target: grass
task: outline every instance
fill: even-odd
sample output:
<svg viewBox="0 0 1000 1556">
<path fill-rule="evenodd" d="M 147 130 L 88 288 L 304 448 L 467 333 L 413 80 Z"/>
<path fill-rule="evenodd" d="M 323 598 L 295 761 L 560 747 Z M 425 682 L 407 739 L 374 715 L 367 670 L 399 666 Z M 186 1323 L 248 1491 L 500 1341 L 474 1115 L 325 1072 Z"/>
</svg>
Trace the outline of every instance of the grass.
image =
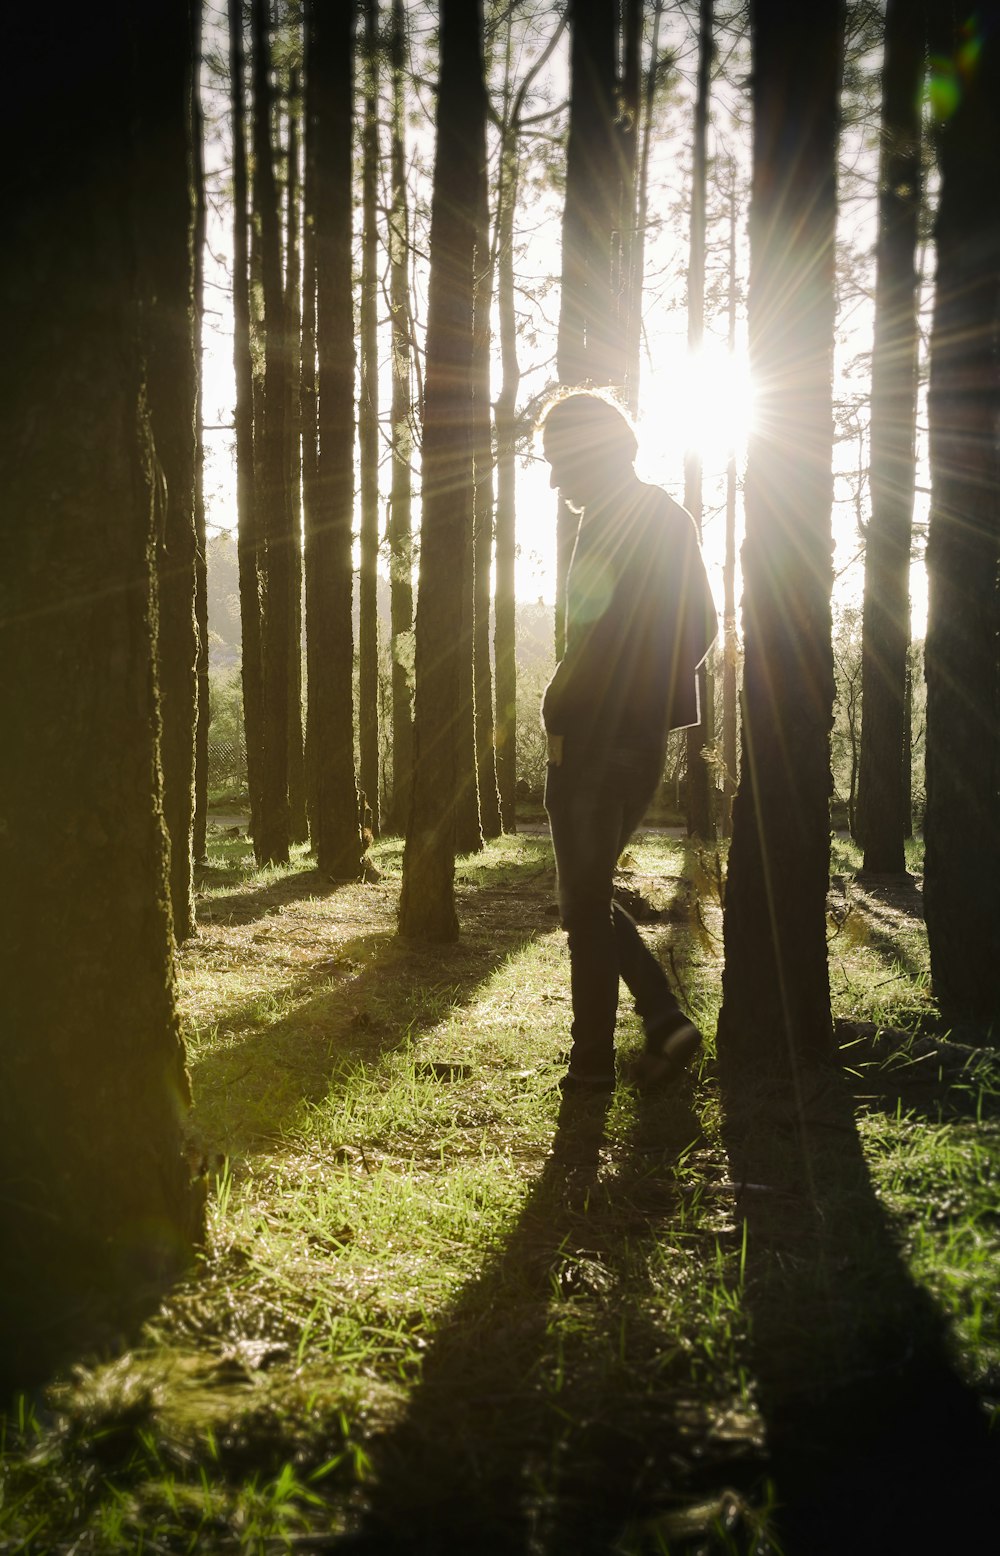
<svg viewBox="0 0 1000 1556">
<path fill-rule="evenodd" d="M 288 868 L 257 872 L 244 839 L 215 836 L 200 884 L 199 935 L 180 951 L 181 998 L 200 1134 L 216 1179 L 203 1258 L 126 1353 L 76 1371 L 16 1406 L 3 1425 L 0 1551 L 50 1553 L 353 1550 L 666 1553 L 930 1549 L 900 1535 L 891 1454 L 870 1504 L 893 1508 L 893 1534 L 865 1516 L 868 1467 L 899 1442 L 920 1484 L 927 1409 L 945 1410 L 966 1470 L 947 1464 L 950 1486 L 979 1471 L 981 1440 L 1000 1400 L 1000 1141 L 995 1068 L 969 1066 L 926 1042 L 934 1020 L 916 898 L 857 880 L 850 845 L 835 844 L 829 922 L 832 988 L 854 1104 L 812 1103 L 806 1127 L 775 1118 L 741 1135 L 739 1108 L 720 1085 L 712 1042 L 720 995 L 722 858 L 661 837 L 639 838 L 623 862 L 625 882 L 664 915 L 643 929 L 670 966 L 709 1043 L 695 1074 L 660 1098 L 620 1087 L 608 1106 L 562 1104 L 557 1086 L 569 1017 L 566 949 L 554 915 L 551 852 L 542 837 L 505 838 L 458 865 L 460 945 L 438 949 L 407 946 L 393 936 L 402 852 L 393 839 L 374 845 L 380 883 L 336 888 L 298 851 Z M 635 1016 L 621 1012 L 623 1050 L 641 1041 Z"/>
</svg>

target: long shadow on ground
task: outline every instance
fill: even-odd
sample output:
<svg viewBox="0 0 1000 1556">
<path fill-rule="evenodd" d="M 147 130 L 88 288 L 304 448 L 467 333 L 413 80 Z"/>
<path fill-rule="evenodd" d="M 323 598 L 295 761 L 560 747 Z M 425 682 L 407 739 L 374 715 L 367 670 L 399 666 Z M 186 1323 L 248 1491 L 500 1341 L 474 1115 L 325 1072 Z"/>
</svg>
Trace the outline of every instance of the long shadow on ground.
<svg viewBox="0 0 1000 1556">
<path fill-rule="evenodd" d="M 1000 1463 L 975 1393 L 962 1382 L 951 1363 L 944 1320 L 926 1291 L 914 1282 L 901 1256 L 897 1236 L 878 1200 L 865 1162 L 846 1088 L 832 1075 L 805 1100 L 805 1118 L 790 1126 L 791 1109 L 758 1090 L 751 1105 L 738 1077 L 724 1076 L 729 1156 L 747 1229 L 746 1300 L 752 1328 L 754 1362 L 778 1508 L 778 1527 L 784 1556 L 881 1556 L 983 1551 L 984 1517 Z"/>
<path fill-rule="evenodd" d="M 676 1164 L 699 1145 L 700 1130 L 686 1085 L 632 1119 L 624 1141 L 607 1138 L 605 1105 L 595 1100 L 563 1099 L 552 1149 L 505 1247 L 463 1293 L 435 1341 L 405 1419 L 373 1444 L 375 1487 L 359 1531 L 328 1546 L 339 1553 L 479 1551 L 494 1556 L 543 1551 L 549 1556 L 605 1552 L 637 1521 L 689 1500 L 699 1473 L 695 1462 L 705 1423 L 694 1424 L 690 1368 L 678 1327 L 664 1307 L 652 1272 L 663 1255 L 661 1240 L 685 1222 Z M 713 1468 L 713 1480 L 726 1476 L 721 1448 Z M 679 1279 L 685 1255 L 674 1244 Z"/>
</svg>

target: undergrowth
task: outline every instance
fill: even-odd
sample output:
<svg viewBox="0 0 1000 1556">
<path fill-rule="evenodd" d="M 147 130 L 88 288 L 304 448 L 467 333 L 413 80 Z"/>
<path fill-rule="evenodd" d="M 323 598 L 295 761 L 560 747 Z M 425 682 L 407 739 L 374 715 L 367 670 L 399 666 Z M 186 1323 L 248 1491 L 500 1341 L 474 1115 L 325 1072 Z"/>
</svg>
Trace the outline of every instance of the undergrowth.
<svg viewBox="0 0 1000 1556">
<path fill-rule="evenodd" d="M 256 871 L 245 838 L 215 837 L 200 883 L 199 933 L 180 953 L 181 999 L 200 1135 L 215 1185 L 201 1261 L 127 1352 L 77 1369 L 11 1409 L 4 1423 L 0 1550 L 24 1552 L 293 1551 L 299 1549 L 659 1553 L 778 1552 L 803 1473 L 790 1450 L 801 1420 L 821 1438 L 865 1379 L 891 1392 L 903 1356 L 938 1354 L 985 1422 L 1000 1398 L 1000 1202 L 996 1072 L 987 1065 L 946 1068 L 925 1041 L 933 1020 L 918 899 L 858 883 L 849 847 L 835 847 L 829 917 L 831 985 L 857 1121 L 823 1112 L 812 1135 L 776 1124 L 744 1139 L 729 1119 L 713 1053 L 720 994 L 723 857 L 661 836 L 640 837 L 622 863 L 622 880 L 651 910 L 643 931 L 658 949 L 708 1041 L 701 1065 L 669 1094 L 644 1098 L 621 1084 L 608 1105 L 562 1101 L 558 1087 L 569 1030 L 568 973 L 547 839 L 505 838 L 458 864 L 460 944 L 420 949 L 394 937 L 402 850 L 391 838 L 372 848 L 381 881 L 346 888 L 323 879 L 300 850 L 288 868 Z M 623 1054 L 642 1041 L 634 1015 L 620 1013 Z"/>
</svg>

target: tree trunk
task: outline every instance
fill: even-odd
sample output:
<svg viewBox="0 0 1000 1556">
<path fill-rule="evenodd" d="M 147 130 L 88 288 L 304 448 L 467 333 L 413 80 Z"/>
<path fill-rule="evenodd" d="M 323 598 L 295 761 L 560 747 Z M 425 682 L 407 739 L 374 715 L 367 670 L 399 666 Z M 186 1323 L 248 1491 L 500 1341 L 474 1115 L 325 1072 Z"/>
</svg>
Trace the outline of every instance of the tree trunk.
<svg viewBox="0 0 1000 1556">
<path fill-rule="evenodd" d="M 490 241 L 488 170 L 484 151 L 476 208 L 477 233 L 474 314 L 473 404 L 474 509 L 473 550 L 473 603 L 474 635 L 473 654 L 476 769 L 482 837 L 494 839 L 502 832 L 497 782 L 490 640 L 490 610 L 494 515 L 493 458 L 490 395 L 491 383 L 491 313 L 496 265 Z"/>
<path fill-rule="evenodd" d="M 204 310 L 203 285 L 207 211 L 204 178 L 204 117 L 201 104 L 200 71 L 202 52 L 202 6 L 195 0 L 191 7 L 193 78 L 191 100 L 191 149 L 195 214 L 193 240 L 193 275 L 195 363 L 195 425 L 194 518 L 196 542 L 195 609 L 197 636 L 197 713 L 196 718 L 192 852 L 195 863 L 204 863 L 206 856 L 208 785 L 208 740 L 210 717 L 206 518 L 204 494 L 204 453 L 202 368 L 201 360 Z"/>
<path fill-rule="evenodd" d="M 862 714 L 858 822 L 866 870 L 897 873 L 905 870 L 903 776 L 906 667 L 909 643 L 909 567 L 915 475 L 915 443 L 919 334 L 916 253 L 921 202 L 921 88 L 924 64 L 924 12 L 898 0 L 888 0 L 885 27 L 874 340 L 872 361 L 870 478 L 872 511 L 866 537 L 862 645 Z"/>
<path fill-rule="evenodd" d="M 148 297 L 142 316 L 157 497 L 158 674 L 161 728 L 162 799 L 170 849 L 170 895 L 174 936 L 179 942 L 195 932 L 192 845 L 198 642 L 195 609 L 197 539 L 194 520 L 196 367 L 191 249 L 193 226 L 190 160 L 190 76 L 186 81 L 186 98 L 174 101 L 179 84 L 164 73 L 155 75 L 141 98 L 138 130 L 152 181 L 140 209 L 139 244 Z M 185 36 L 183 54 L 190 55 L 190 36 Z"/>
<path fill-rule="evenodd" d="M 833 1060 L 825 916 L 829 861 L 830 735 L 834 689 L 831 641 L 832 534 L 832 377 L 838 104 L 844 25 L 842 0 L 819 0 L 791 11 L 777 0 L 756 0 L 752 24 L 754 140 L 749 305 L 750 361 L 758 392 L 758 426 L 750 442 L 746 483 L 746 537 L 743 548 L 744 632 L 743 756 L 726 887 L 724 1001 L 719 1026 L 719 1056 L 736 1073 L 761 1070 L 794 1079 L 802 1062 Z"/>
<path fill-rule="evenodd" d="M 929 406 L 932 495 L 927 557 L 929 602 L 925 668 L 927 695 L 925 908 L 934 994 L 945 1016 L 996 1031 L 1000 1004 L 1000 751 L 1000 599 L 998 581 L 1000 562 L 1000 456 L 997 438 L 1000 397 L 997 332 L 1000 315 L 1000 213 L 994 156 L 1000 127 L 1000 7 L 995 3 L 980 8 L 974 50 L 967 27 L 952 25 L 957 15 L 948 4 L 933 9 L 932 55 L 940 62 L 965 57 L 961 73 L 939 75 L 934 86 L 941 185 L 936 228 L 937 268 L 931 347 Z"/>
<path fill-rule="evenodd" d="M 40 1383 L 58 1363 L 116 1343 L 189 1261 L 203 1228 L 203 1193 L 183 1155 L 190 1096 L 175 1001 L 166 838 L 160 804 L 154 589 L 159 474 L 145 395 L 144 314 L 156 277 L 145 267 L 155 192 L 164 247 L 188 240 L 190 211 L 176 193 L 188 180 L 191 33 L 187 9 L 163 4 L 143 8 L 109 0 L 99 29 L 87 8 L 63 12 L 57 34 L 47 11 L 22 7 L 5 18 L 5 43 L 33 69 L 12 73 L 0 109 L 4 143 L 19 146 L 4 192 L 7 246 L 0 282 L 5 325 L 5 369 L 16 388 L 0 421 L 0 717 L 9 737 L 0 766 L 4 890 L 0 966 L 4 997 L 4 1041 L 0 1049 L 0 1234 L 8 1276 L 0 1285 L 0 1394 Z M 162 106 L 153 145 L 149 112 Z"/>
<path fill-rule="evenodd" d="M 315 196 L 314 143 L 314 117 L 311 107 L 311 77 L 309 61 L 310 28 L 307 22 L 304 43 L 304 95 L 303 106 L 304 184 L 302 236 L 302 309 L 300 363 L 300 440 L 303 523 L 303 572 L 308 608 L 311 540 L 320 522 L 318 486 L 318 408 L 316 342 L 316 253 L 313 205 Z M 317 787 L 314 743 L 311 737 L 307 705 L 304 747 L 306 804 L 311 844 L 315 851 L 317 807 Z M 306 631 L 306 687 L 314 684 L 316 670 L 312 639 Z"/>
<path fill-rule="evenodd" d="M 501 142 L 497 221 L 498 312 L 503 382 L 495 404 L 497 467 L 495 532 L 495 617 L 494 634 L 496 721 L 495 743 L 498 791 L 503 831 L 516 831 L 516 707 L 517 677 L 515 647 L 516 484 L 516 407 L 520 376 L 518 357 L 514 277 L 514 230 L 519 178 L 519 151 L 515 127 L 508 119 Z"/>
<path fill-rule="evenodd" d="M 486 96 L 483 78 L 481 2 L 441 0 L 441 57 L 437 111 L 437 139 L 431 221 L 423 444 L 424 489 L 417 621 L 413 801 L 405 843 L 399 927 L 403 936 L 436 941 L 454 940 L 459 932 L 454 901 L 455 812 L 457 777 L 456 718 L 461 682 L 461 597 L 454 587 L 455 569 L 467 546 L 473 491 L 472 448 L 472 372 L 476 229 L 475 200 L 485 152 Z"/>
<path fill-rule="evenodd" d="M 229 25 L 234 204 L 233 273 L 236 480 L 244 722 L 252 834 L 256 835 L 260 818 L 263 698 L 261 675 L 260 542 L 254 469 L 253 407 L 254 395 L 250 329 L 248 178 L 246 153 L 243 15 L 241 0 L 229 0 Z"/>
<path fill-rule="evenodd" d="M 737 472 L 735 447 L 727 460 L 725 527 L 723 673 L 723 741 L 724 787 L 722 832 L 725 839 L 732 836 L 732 810 L 738 774 L 737 723 L 737 672 L 739 656 L 735 601 Z M 730 159 L 730 174 L 728 321 L 727 343 L 731 362 L 735 351 L 738 294 L 737 281 L 737 171 L 735 159 Z"/>
<path fill-rule="evenodd" d="M 306 517 L 306 605 L 308 656 L 308 727 L 316 795 L 312 832 L 319 868 L 335 878 L 357 878 L 362 855 L 354 756 L 353 713 L 352 548 L 355 355 L 352 298 L 352 198 L 353 5 L 329 7 L 312 0 L 307 10 L 311 155 L 308 163 L 315 187 L 308 203 L 315 225 L 319 409 L 316 502 Z"/>
<path fill-rule="evenodd" d="M 700 0 L 698 74 L 694 117 L 693 160 L 687 288 L 689 357 L 695 360 L 701 353 L 704 334 L 706 231 L 707 141 L 714 17 L 712 0 Z M 713 742 L 713 709 L 710 694 L 710 680 L 704 663 L 698 671 L 702 723 L 687 730 L 686 741 L 687 760 L 686 817 L 688 835 L 703 840 L 714 841 L 716 832 L 710 767 L 701 752 Z M 702 468 L 700 450 L 692 448 L 685 451 L 684 504 L 694 519 L 700 542 L 702 538 Z"/>
<path fill-rule="evenodd" d="M 654 0 L 651 54 L 645 83 L 642 140 L 636 194 L 635 232 L 630 247 L 628 323 L 625 348 L 625 370 L 626 402 L 633 417 L 637 415 L 639 394 L 645 238 L 648 221 L 648 179 L 656 85 L 659 68 L 659 33 L 664 0 Z"/>
<path fill-rule="evenodd" d="M 302 705 L 302 595 L 303 573 L 302 532 L 301 354 L 302 325 L 301 318 L 299 156 L 298 118 L 300 111 L 300 83 L 298 69 L 292 68 L 289 81 L 287 171 L 287 221 L 284 332 L 285 368 L 285 456 L 289 543 L 288 768 L 289 841 L 300 844 L 308 840 Z"/>
<path fill-rule="evenodd" d="M 619 166 L 618 225 L 613 286 L 617 324 L 616 335 L 621 360 L 615 380 L 624 386 L 627 382 L 630 300 L 632 269 L 632 252 L 635 239 L 639 128 L 641 119 L 643 6 L 642 0 L 621 0 L 622 58 L 617 146 Z"/>
<path fill-rule="evenodd" d="M 562 272 L 556 370 L 562 385 L 607 384 L 624 379 L 624 362 L 617 332 L 617 316 L 612 293 L 612 245 L 618 222 L 618 169 L 615 122 L 617 0 L 570 0 L 571 49 L 570 72 L 571 92 L 562 232 Z M 565 645 L 565 585 L 579 520 L 560 498 L 557 514 L 556 656 L 561 659 Z"/>
<path fill-rule="evenodd" d="M 390 56 L 393 102 L 390 175 L 392 191 L 389 238 L 392 375 L 392 471 L 388 544 L 389 548 L 392 685 L 392 821 L 395 832 L 405 832 L 409 810 L 413 753 L 413 558 L 411 516 L 411 460 L 413 448 L 411 383 L 412 377 L 408 266 L 409 246 L 405 151 L 405 20 L 402 0 L 392 0 Z"/>
<path fill-rule="evenodd" d="M 263 694 L 261 812 L 253 839 L 257 864 L 286 863 L 289 857 L 288 752 L 290 551 L 289 516 L 284 428 L 286 371 L 280 221 L 271 139 L 271 81 L 268 0 L 252 0 L 253 70 L 254 221 L 259 243 L 263 311 L 261 341 L 264 364 L 264 381 L 261 414 L 255 425 L 255 477 L 265 544 L 262 601 L 262 684 Z"/>
<path fill-rule="evenodd" d="M 377 258 L 378 86 L 378 0 L 364 0 L 364 100 L 361 142 L 362 156 L 362 259 L 360 313 L 360 388 L 359 421 L 361 509 L 359 597 L 359 717 L 360 785 L 371 811 L 373 833 L 379 834 L 379 761 L 377 573 L 379 539 L 378 350 L 377 311 L 379 281 Z"/>
</svg>

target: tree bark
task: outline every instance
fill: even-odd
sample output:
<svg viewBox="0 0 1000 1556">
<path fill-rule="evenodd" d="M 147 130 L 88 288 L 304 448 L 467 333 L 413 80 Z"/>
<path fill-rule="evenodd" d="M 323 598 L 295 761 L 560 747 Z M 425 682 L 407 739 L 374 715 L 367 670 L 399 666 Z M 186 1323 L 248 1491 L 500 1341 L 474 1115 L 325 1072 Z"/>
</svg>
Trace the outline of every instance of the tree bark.
<svg viewBox="0 0 1000 1556">
<path fill-rule="evenodd" d="M 914 492 L 919 333 L 916 256 L 921 195 L 921 88 L 924 64 L 924 14 L 899 0 L 889 0 L 886 8 L 874 336 L 871 387 L 870 478 L 872 511 L 866 535 L 862 646 L 862 711 L 858 822 L 866 870 L 895 873 L 905 870 L 905 828 L 903 771 L 906 672 L 909 643 L 909 569 Z"/>
<path fill-rule="evenodd" d="M 170 892 L 174 934 L 178 942 L 192 935 L 195 927 L 192 844 L 198 642 L 195 608 L 197 543 L 194 518 L 196 371 L 192 256 L 193 208 L 190 156 L 191 70 L 182 80 L 157 71 L 141 96 L 137 129 L 152 181 L 139 210 L 139 240 L 143 274 L 148 290 L 142 317 L 157 496 L 158 675 L 161 727 L 162 798 L 170 848 Z M 189 57 L 191 38 L 187 31 L 172 47 Z M 177 28 L 189 27 L 189 13 L 183 7 L 174 13 Z"/>
<path fill-rule="evenodd" d="M 687 285 L 688 325 L 687 337 L 689 357 L 693 359 L 701 354 L 704 335 L 706 232 L 707 139 L 714 18 L 713 0 L 700 0 L 698 69 L 694 120 L 692 181 Z M 688 836 L 712 842 L 716 836 L 711 773 L 702 751 L 713 742 L 713 713 L 710 678 L 704 664 L 698 670 L 702 723 L 687 730 L 686 820 Z M 702 538 L 702 466 L 699 448 L 685 450 L 684 504 L 694 519 L 700 542 Z"/>
<path fill-rule="evenodd" d="M 300 272 L 300 242 L 299 119 L 301 100 L 299 71 L 293 66 L 289 77 L 287 171 L 287 222 L 284 333 L 285 367 L 285 452 L 289 542 L 288 775 L 289 841 L 300 844 L 308 840 L 302 701 L 302 590 L 303 584 L 301 390 L 302 358 L 302 286 Z"/>
<path fill-rule="evenodd" d="M 719 1035 L 720 1059 L 735 1072 L 764 1071 L 795 1081 L 802 1063 L 830 1061 L 834 1055 L 828 979 L 825 908 L 829 863 L 830 735 L 834 689 L 831 641 L 832 533 L 832 378 L 838 105 L 845 18 L 841 0 L 820 0 L 792 11 L 776 0 L 756 0 L 752 20 L 754 144 L 749 305 L 750 362 L 758 393 L 758 425 L 750 441 L 746 482 L 746 538 L 743 546 L 745 667 L 742 771 L 735 806 L 724 919 L 725 965 Z"/>
<path fill-rule="evenodd" d="M 262 601 L 262 688 L 263 692 L 261 812 L 253 838 L 257 864 L 286 863 L 289 856 L 288 760 L 290 550 L 289 513 L 284 429 L 286 364 L 279 205 L 274 173 L 271 128 L 271 80 L 268 0 L 253 0 L 253 73 L 254 221 L 259 243 L 263 313 L 261 339 L 265 375 L 259 420 L 255 422 L 255 478 L 265 544 Z"/>
<path fill-rule="evenodd" d="M 416 635 L 416 687 L 413 800 L 405 844 L 399 926 L 401 935 L 431 941 L 454 940 L 459 932 L 454 900 L 455 812 L 457 793 L 456 713 L 461 688 L 461 597 L 452 586 L 456 569 L 466 549 L 473 503 L 472 434 L 472 373 L 476 230 L 475 201 L 485 147 L 486 98 L 483 77 L 481 0 L 442 0 L 440 73 L 437 109 L 437 139 L 431 221 L 423 444 L 424 490 Z"/>
<path fill-rule="evenodd" d="M 474 633 L 473 656 L 476 771 L 482 838 L 494 839 L 502 832 L 497 782 L 490 635 L 491 579 L 494 521 L 493 455 L 491 416 L 491 313 L 496 265 L 490 238 L 488 175 L 484 140 L 482 165 L 476 205 L 477 236 L 474 311 L 473 403 L 474 514 L 473 543 L 473 605 Z"/>
<path fill-rule="evenodd" d="M 362 257 L 360 314 L 360 387 L 359 422 L 361 515 L 359 595 L 359 729 L 360 785 L 371 811 L 373 834 L 379 834 L 379 748 L 377 575 L 379 536 L 378 346 L 377 307 L 379 283 L 377 260 L 378 89 L 378 0 L 364 0 L 364 92 L 361 142 L 362 158 Z"/>
<path fill-rule="evenodd" d="M 936 227 L 937 269 L 931 344 L 929 407 L 932 496 L 927 556 L 929 600 L 925 666 L 927 697 L 925 905 L 933 991 L 945 1016 L 996 1033 L 1000 999 L 1000 744 L 1000 584 L 1000 455 L 997 437 L 1000 397 L 997 338 L 1000 315 L 1000 218 L 995 153 L 1000 124 L 1000 5 L 980 6 L 975 24 L 958 27 L 965 17 L 943 2 L 932 9 L 931 51 L 939 70 L 933 85 L 941 184 Z"/>
<path fill-rule="evenodd" d="M 724 776 L 722 836 L 729 839 L 732 832 L 732 810 L 738 775 L 737 703 L 737 673 L 739 656 L 735 596 L 737 468 L 735 448 L 731 448 L 727 463 L 726 484 L 723 633 L 723 751 Z M 728 319 L 727 342 L 731 361 L 735 352 L 738 295 L 737 280 L 737 226 L 738 214 L 736 161 L 732 158 L 730 164 L 729 252 L 728 257 Z"/>
<path fill-rule="evenodd" d="M 562 233 L 562 276 L 557 348 L 557 374 L 563 385 L 605 385 L 624 380 L 624 365 L 612 288 L 612 247 L 618 224 L 618 165 L 615 122 L 617 0 L 570 0 L 570 107 Z M 560 498 L 557 513 L 556 656 L 561 659 L 565 645 L 565 584 L 579 520 Z"/>
<path fill-rule="evenodd" d="M 306 516 L 306 605 L 308 656 L 308 732 L 316 793 L 312 832 L 319 868 L 335 878 L 357 878 L 362 855 L 354 755 L 353 710 L 352 548 L 355 355 L 352 298 L 352 195 L 353 4 L 331 7 L 311 1 L 307 13 L 310 81 L 307 88 L 313 146 L 309 164 L 314 186 L 310 207 L 315 224 L 318 367 L 318 463 L 315 506 Z"/>
<path fill-rule="evenodd" d="M 405 832 L 409 810 L 413 753 L 413 562 L 411 502 L 413 435 L 412 375 L 408 267 L 409 243 L 405 153 L 405 20 L 402 0 L 392 0 L 390 56 L 393 102 L 390 171 L 392 194 L 389 233 L 392 376 L 392 464 L 390 514 L 388 530 L 390 577 L 390 615 L 392 678 L 392 821 L 395 832 Z"/>
<path fill-rule="evenodd" d="M 642 137 L 636 193 L 635 231 L 630 247 L 628 322 L 625 349 L 625 372 L 626 402 L 633 417 L 637 415 L 639 394 L 645 241 L 648 219 L 648 174 L 652 140 L 652 129 L 656 87 L 659 68 L 659 34 L 664 0 L 654 0 L 651 51 L 645 82 Z"/>
<path fill-rule="evenodd" d="M 86 9 L 65 12 L 55 34 L 49 13 L 24 7 L 6 17 L 5 42 L 34 68 L 10 77 L 0 110 L 5 144 L 19 147 L 4 194 L 8 236 L 0 277 L 5 324 L 5 370 L 17 388 L 0 419 L 0 717 L 9 736 L 0 763 L 4 892 L 0 944 L 4 1041 L 0 1051 L 0 1238 L 9 1275 L 0 1285 L 0 1393 L 40 1383 L 57 1364 L 116 1342 L 189 1261 L 203 1230 L 203 1193 L 183 1155 L 190 1096 L 175 1000 L 166 837 L 160 803 L 154 588 L 159 473 L 144 385 L 144 313 L 155 280 L 147 269 L 151 190 L 160 190 L 163 234 L 188 242 L 190 214 L 176 193 L 188 180 L 191 34 L 188 11 L 160 3 L 143 9 L 109 0 L 99 29 Z M 161 143 L 152 147 L 147 117 L 154 102 L 164 108 Z"/>
<path fill-rule="evenodd" d="M 495 614 L 494 637 L 496 715 L 495 746 L 498 790 L 503 831 L 516 831 L 516 711 L 517 677 L 515 649 L 516 483 L 516 407 L 520 376 L 518 356 L 514 277 L 514 232 L 519 176 L 519 153 L 517 131 L 508 118 L 502 133 L 497 218 L 498 313 L 503 381 L 495 405 L 497 468 L 495 531 Z"/>
<path fill-rule="evenodd" d="M 204 299 L 204 254 L 207 214 L 204 177 L 204 118 L 201 101 L 200 82 L 203 26 L 202 7 L 196 0 L 191 7 L 193 77 L 191 99 L 191 150 L 195 210 L 193 243 L 194 350 L 195 356 L 195 429 L 194 520 L 196 541 L 195 612 L 197 635 L 197 713 L 196 717 L 192 853 L 195 864 L 204 863 L 206 856 L 208 785 L 208 740 L 210 717 L 206 517 L 204 491 L 204 460 L 202 354 Z"/>
<path fill-rule="evenodd" d="M 250 331 L 249 252 L 249 218 L 245 115 L 245 65 L 242 0 L 228 0 L 234 203 L 233 278 L 235 399 L 234 412 L 242 662 L 241 669 L 251 833 L 256 836 L 260 818 L 263 699 L 261 672 L 260 540 L 254 469 L 254 394 Z"/>
</svg>

